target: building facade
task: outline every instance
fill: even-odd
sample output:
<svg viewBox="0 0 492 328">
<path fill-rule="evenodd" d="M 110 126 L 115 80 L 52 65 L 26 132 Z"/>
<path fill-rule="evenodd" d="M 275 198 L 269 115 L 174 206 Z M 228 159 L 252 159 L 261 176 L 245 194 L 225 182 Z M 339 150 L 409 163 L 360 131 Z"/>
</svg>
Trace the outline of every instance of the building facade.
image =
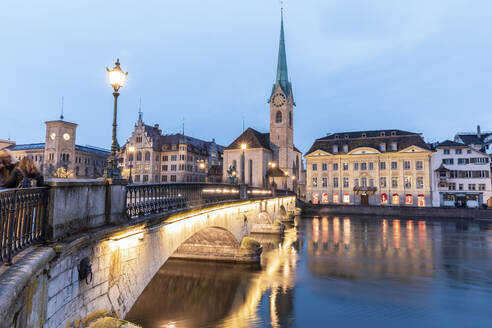
<svg viewBox="0 0 492 328">
<path fill-rule="evenodd" d="M 270 133 L 263 133 L 251 128 L 246 130 L 224 150 L 224 180 L 231 180 L 230 172 L 234 171 L 239 183 L 244 183 L 257 187 L 266 187 L 273 184 L 280 189 L 300 190 L 304 181 L 303 175 L 302 154 L 294 145 L 294 109 L 295 105 L 291 82 L 289 81 L 287 65 L 284 33 L 283 14 L 282 15 L 276 80 L 273 86 L 268 103 L 270 107 Z"/>
<path fill-rule="evenodd" d="M 223 146 L 217 145 L 214 140 L 206 141 L 181 134 L 175 134 L 163 135 L 158 124 L 152 126 L 144 124 L 141 113 L 131 136 L 127 141 L 118 155 L 123 177 L 129 179 L 131 167 L 133 182 L 138 184 L 188 182 L 222 182 L 222 168 Z"/>
<path fill-rule="evenodd" d="M 482 131 L 480 125 L 478 125 L 476 131 L 472 132 L 461 132 L 456 134 L 454 138 L 454 142 L 461 143 L 467 145 L 476 150 L 488 154 L 492 154 L 492 132 Z"/>
<path fill-rule="evenodd" d="M 436 146 L 435 153 L 431 160 L 431 166 L 433 174 L 432 185 L 433 206 L 458 207 L 466 207 L 475 208 L 491 202 L 492 192 L 490 174 L 490 159 L 488 155 L 476 149 L 475 147 L 447 140 Z"/>
<path fill-rule="evenodd" d="M 377 205 L 384 205 L 431 206 L 431 161 L 432 152 L 419 134 L 398 130 L 378 130 L 373 131 L 347 132 L 335 133 L 316 140 L 305 156 L 307 169 L 306 190 L 306 200 L 315 203 Z"/>
<path fill-rule="evenodd" d="M 46 126 L 45 142 L 32 144 L 18 144 L 13 143 L 7 147 L 14 155 L 19 160 L 25 157 L 29 157 L 35 162 L 42 173 L 46 177 L 55 177 L 58 169 L 62 168 L 72 173 L 71 178 L 97 178 L 102 177 L 106 161 L 110 152 L 104 149 L 92 146 L 82 146 L 76 144 L 76 134 L 77 124 L 61 120 L 49 121 L 45 122 Z"/>
</svg>

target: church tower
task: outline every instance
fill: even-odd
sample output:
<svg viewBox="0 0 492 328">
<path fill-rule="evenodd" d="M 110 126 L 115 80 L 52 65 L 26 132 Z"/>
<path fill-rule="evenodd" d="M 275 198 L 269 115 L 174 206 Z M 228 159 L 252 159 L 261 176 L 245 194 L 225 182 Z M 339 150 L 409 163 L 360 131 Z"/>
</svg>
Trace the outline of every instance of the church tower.
<svg viewBox="0 0 492 328">
<path fill-rule="evenodd" d="M 276 80 L 274 84 L 269 102 L 270 106 L 270 141 L 275 154 L 275 159 L 278 164 L 280 169 L 282 169 L 289 174 L 293 173 L 292 169 L 296 159 L 295 159 L 293 139 L 293 111 L 295 104 L 293 95 L 291 82 L 289 81 L 288 74 L 284 35 L 283 10 L 281 16 L 281 23 L 279 49 Z"/>
</svg>

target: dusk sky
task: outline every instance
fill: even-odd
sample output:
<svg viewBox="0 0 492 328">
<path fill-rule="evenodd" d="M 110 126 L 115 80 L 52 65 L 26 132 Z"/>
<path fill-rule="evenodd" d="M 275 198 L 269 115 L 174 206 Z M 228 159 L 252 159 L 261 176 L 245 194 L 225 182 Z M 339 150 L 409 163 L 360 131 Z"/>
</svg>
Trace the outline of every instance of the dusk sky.
<svg viewBox="0 0 492 328">
<path fill-rule="evenodd" d="M 19 144 L 44 142 L 45 130 L 44 121 L 58 119 L 63 95 L 65 120 L 78 123 L 77 144 L 109 147 L 111 140 L 112 108 L 113 100 L 105 69 L 113 66 L 117 56 L 129 76 L 119 98 L 118 137 L 121 146 L 129 136 L 138 116 L 139 96 L 146 124 L 159 123 L 164 133 L 179 132 L 184 117 L 186 134 L 228 145 L 242 132 L 242 117 L 247 125 L 265 133 L 269 126 L 269 98 L 276 71 L 280 23 L 279 0 L 131 1 L 2 0 L 0 4 L 1 77 L 0 82 L 0 139 L 10 138 Z M 329 132 L 393 128 L 423 133 L 427 141 L 445 140 L 459 131 L 474 130 L 479 123 L 483 130 L 492 130 L 492 0 L 420 0 L 406 1 L 384 0 L 285 0 L 285 27 L 288 65 L 297 107 L 294 116 L 296 145 L 305 153 L 314 140 Z"/>
</svg>

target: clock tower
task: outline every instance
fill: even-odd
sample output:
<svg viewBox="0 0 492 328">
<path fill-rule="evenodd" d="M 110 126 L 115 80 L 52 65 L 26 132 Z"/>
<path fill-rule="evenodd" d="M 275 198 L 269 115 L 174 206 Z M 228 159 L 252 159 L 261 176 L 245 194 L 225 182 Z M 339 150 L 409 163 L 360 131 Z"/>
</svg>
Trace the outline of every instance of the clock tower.
<svg viewBox="0 0 492 328">
<path fill-rule="evenodd" d="M 285 43 L 284 34 L 283 13 L 282 11 L 279 48 L 277 70 L 276 80 L 273 86 L 272 92 L 269 100 L 270 108 L 270 141 L 274 154 L 275 160 L 278 164 L 279 168 L 290 175 L 294 173 L 294 168 L 296 161 L 296 154 L 294 154 L 293 133 L 293 111 L 295 104 L 293 96 L 292 87 L 288 77 Z"/>
<path fill-rule="evenodd" d="M 73 170 L 73 163 L 75 163 L 75 141 L 77 124 L 68 122 L 62 119 L 58 120 L 45 122 L 46 126 L 44 169 L 44 174 L 51 177 L 58 168 L 63 167 L 68 170 Z"/>
</svg>

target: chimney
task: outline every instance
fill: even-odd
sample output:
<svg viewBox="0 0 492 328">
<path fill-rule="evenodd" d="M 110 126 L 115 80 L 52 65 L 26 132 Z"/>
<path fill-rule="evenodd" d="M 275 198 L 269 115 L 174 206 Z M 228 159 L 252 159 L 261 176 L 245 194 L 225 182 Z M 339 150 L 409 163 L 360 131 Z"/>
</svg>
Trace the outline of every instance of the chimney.
<svg viewBox="0 0 492 328">
<path fill-rule="evenodd" d="M 481 136 L 481 132 L 480 125 L 477 125 L 477 137 L 480 138 Z"/>
</svg>

